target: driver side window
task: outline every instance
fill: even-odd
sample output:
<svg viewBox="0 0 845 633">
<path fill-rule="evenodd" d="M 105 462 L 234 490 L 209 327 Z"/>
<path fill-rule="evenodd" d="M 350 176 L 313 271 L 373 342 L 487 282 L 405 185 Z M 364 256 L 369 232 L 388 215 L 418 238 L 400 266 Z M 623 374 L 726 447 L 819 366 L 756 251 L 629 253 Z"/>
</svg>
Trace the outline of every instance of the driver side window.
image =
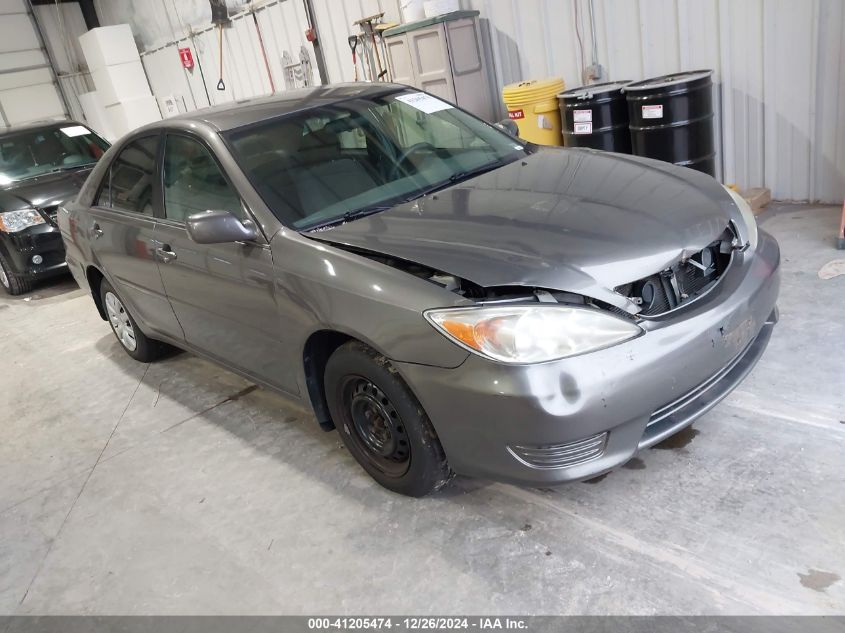
<svg viewBox="0 0 845 633">
<path fill-rule="evenodd" d="M 231 186 L 208 149 L 201 143 L 188 137 L 179 135 L 168 135 L 166 139 L 164 161 L 164 193 L 165 215 L 168 219 L 184 223 L 188 216 L 210 210 L 218 210 L 229 211 L 242 220 L 246 218 L 240 198 Z"/>
</svg>

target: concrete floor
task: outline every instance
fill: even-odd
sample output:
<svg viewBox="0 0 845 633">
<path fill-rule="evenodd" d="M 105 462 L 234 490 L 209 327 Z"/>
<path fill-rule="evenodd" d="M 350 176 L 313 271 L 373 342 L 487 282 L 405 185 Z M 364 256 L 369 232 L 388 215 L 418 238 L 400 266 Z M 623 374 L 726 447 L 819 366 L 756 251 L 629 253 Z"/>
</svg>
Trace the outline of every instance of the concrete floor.
<svg viewBox="0 0 845 633">
<path fill-rule="evenodd" d="M 845 254 L 832 248 L 838 208 L 773 205 L 760 222 L 780 239 L 783 252 L 782 318 L 763 360 L 740 388 L 692 429 L 641 455 L 628 466 L 594 482 L 541 491 L 460 478 L 435 497 L 415 501 L 390 494 L 372 482 L 341 447 L 338 436 L 321 432 L 307 412 L 260 388 L 237 397 L 250 383 L 185 353 L 146 367 L 131 361 L 96 314 L 91 300 L 68 279 L 39 287 L 29 299 L 0 297 L 0 394 L 0 614 L 349 613 L 674 614 L 845 613 L 845 275 L 822 282 L 816 274 L 822 265 Z"/>
</svg>

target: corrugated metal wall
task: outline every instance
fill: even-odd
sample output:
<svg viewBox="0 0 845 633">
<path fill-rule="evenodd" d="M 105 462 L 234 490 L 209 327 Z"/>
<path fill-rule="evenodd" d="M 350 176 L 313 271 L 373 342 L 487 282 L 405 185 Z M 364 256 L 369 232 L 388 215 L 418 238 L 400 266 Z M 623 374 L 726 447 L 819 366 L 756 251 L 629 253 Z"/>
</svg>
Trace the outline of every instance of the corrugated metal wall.
<svg viewBox="0 0 845 633">
<path fill-rule="evenodd" d="M 841 202 L 845 195 L 845 74 L 845 3 L 841 0 L 594 0 L 599 61 L 606 68 L 610 79 L 638 79 L 682 70 L 712 68 L 717 86 L 717 129 L 721 129 L 719 161 L 723 179 L 745 187 L 768 186 L 776 198 Z M 582 59 L 589 63 L 592 43 L 589 24 L 589 0 L 461 0 L 464 7 L 479 10 L 488 25 L 489 41 L 498 86 L 522 79 L 559 75 L 572 87 L 580 85 Z"/>
<path fill-rule="evenodd" d="M 207 27 L 194 30 L 191 36 L 142 53 L 142 59 L 154 94 L 158 97 L 174 96 L 182 109 L 188 111 L 201 107 L 278 92 L 287 89 L 290 77 L 286 78 L 285 62 L 299 64 L 301 48 L 305 47 L 310 59 L 310 72 L 305 72 L 309 84 L 320 83 L 312 46 L 306 40 L 307 18 L 302 0 L 276 0 L 259 5 L 248 11 L 234 15 L 230 25 L 224 29 L 223 44 L 223 75 L 225 90 L 216 90 L 220 78 L 218 29 Z M 178 47 L 189 47 L 193 52 L 195 67 L 191 70 L 182 69 L 178 53 Z M 267 55 L 266 64 L 261 49 L 261 40 Z M 299 86 L 305 82 L 297 77 Z"/>
<path fill-rule="evenodd" d="M 360 33 L 360 29 L 352 24 L 357 20 L 384 12 L 384 22 L 400 22 L 399 0 L 313 0 L 315 19 L 330 81 L 334 83 L 354 80 L 354 72 L 348 40 L 349 35 Z M 360 47 L 357 54 L 361 54 Z"/>
<path fill-rule="evenodd" d="M 841 0 L 594 0 L 598 56 L 610 79 L 639 79 L 682 70 L 710 68 L 715 71 L 720 178 L 744 187 L 768 186 L 779 199 L 841 201 L 845 196 L 845 96 L 845 2 Z M 504 84 L 527 78 L 561 75 L 569 87 L 579 86 L 582 66 L 590 63 L 592 44 L 588 0 L 461 0 L 462 7 L 480 10 L 497 93 Z M 260 51 L 251 14 L 238 16 L 226 32 L 224 77 L 230 89 L 222 94 L 213 89 L 217 81 L 217 32 L 207 29 L 194 36 L 195 52 L 205 76 L 204 84 L 198 70 L 182 71 L 173 42 L 142 56 L 155 95 L 174 95 L 190 109 L 225 100 L 269 93 L 269 80 Z M 352 80 L 353 70 L 347 40 L 356 19 L 384 11 L 388 21 L 400 21 L 400 0 L 313 0 L 314 16 L 331 82 Z M 278 0 L 256 10 L 277 92 L 285 88 L 282 58 L 285 50 L 296 60 L 302 44 L 312 53 L 314 83 L 320 81 L 312 48 L 303 40 L 307 23 L 302 0 Z"/>
</svg>

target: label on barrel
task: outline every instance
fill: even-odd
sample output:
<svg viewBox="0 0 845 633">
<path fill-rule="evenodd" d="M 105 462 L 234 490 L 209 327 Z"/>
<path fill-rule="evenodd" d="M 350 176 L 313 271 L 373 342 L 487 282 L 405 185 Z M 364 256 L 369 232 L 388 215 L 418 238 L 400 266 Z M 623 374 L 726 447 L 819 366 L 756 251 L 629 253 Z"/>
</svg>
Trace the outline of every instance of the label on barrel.
<svg viewBox="0 0 845 633">
<path fill-rule="evenodd" d="M 656 119 L 663 118 L 663 105 L 661 104 L 659 105 L 643 105 L 641 110 L 643 119 Z"/>
<path fill-rule="evenodd" d="M 511 119 L 523 119 L 524 117 L 524 111 L 521 109 L 518 110 L 508 111 L 508 117 Z"/>
<path fill-rule="evenodd" d="M 584 122 L 592 122 L 592 111 L 589 109 L 583 109 L 579 110 L 573 110 L 573 120 L 575 123 Z"/>
<path fill-rule="evenodd" d="M 573 132 L 577 135 L 578 134 L 592 134 L 592 122 L 585 122 L 583 123 L 575 123 Z"/>
</svg>

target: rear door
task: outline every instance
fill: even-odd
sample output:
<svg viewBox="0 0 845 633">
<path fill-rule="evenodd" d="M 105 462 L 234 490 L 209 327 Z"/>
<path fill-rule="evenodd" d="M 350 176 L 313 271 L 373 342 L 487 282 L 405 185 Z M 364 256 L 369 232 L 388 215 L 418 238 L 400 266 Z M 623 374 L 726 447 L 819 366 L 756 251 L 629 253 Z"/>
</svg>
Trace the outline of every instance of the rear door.
<svg viewBox="0 0 845 633">
<path fill-rule="evenodd" d="M 118 154 L 107 171 L 90 211 L 89 226 L 80 228 L 89 234 L 93 252 L 102 270 L 119 295 L 126 303 L 146 333 L 153 335 L 158 332 L 177 339 L 182 339 L 182 331 L 166 296 L 156 260 L 157 245 L 154 240 L 155 208 L 159 199 L 159 185 L 156 176 L 156 162 L 161 134 L 155 133 L 133 139 Z"/>
<path fill-rule="evenodd" d="M 157 225 L 155 236 L 165 254 L 159 256 L 159 267 L 167 295 L 184 331 L 186 342 L 203 352 L 262 380 L 289 392 L 296 393 L 296 365 L 290 363 L 281 339 L 281 330 L 274 292 L 272 253 L 263 237 L 254 241 L 204 245 L 193 242 L 186 231 L 186 217 L 208 210 L 228 210 L 244 220 L 252 220 L 240 197 L 208 147 L 197 138 L 185 133 L 167 133 L 163 161 L 163 216 Z"/>
</svg>

